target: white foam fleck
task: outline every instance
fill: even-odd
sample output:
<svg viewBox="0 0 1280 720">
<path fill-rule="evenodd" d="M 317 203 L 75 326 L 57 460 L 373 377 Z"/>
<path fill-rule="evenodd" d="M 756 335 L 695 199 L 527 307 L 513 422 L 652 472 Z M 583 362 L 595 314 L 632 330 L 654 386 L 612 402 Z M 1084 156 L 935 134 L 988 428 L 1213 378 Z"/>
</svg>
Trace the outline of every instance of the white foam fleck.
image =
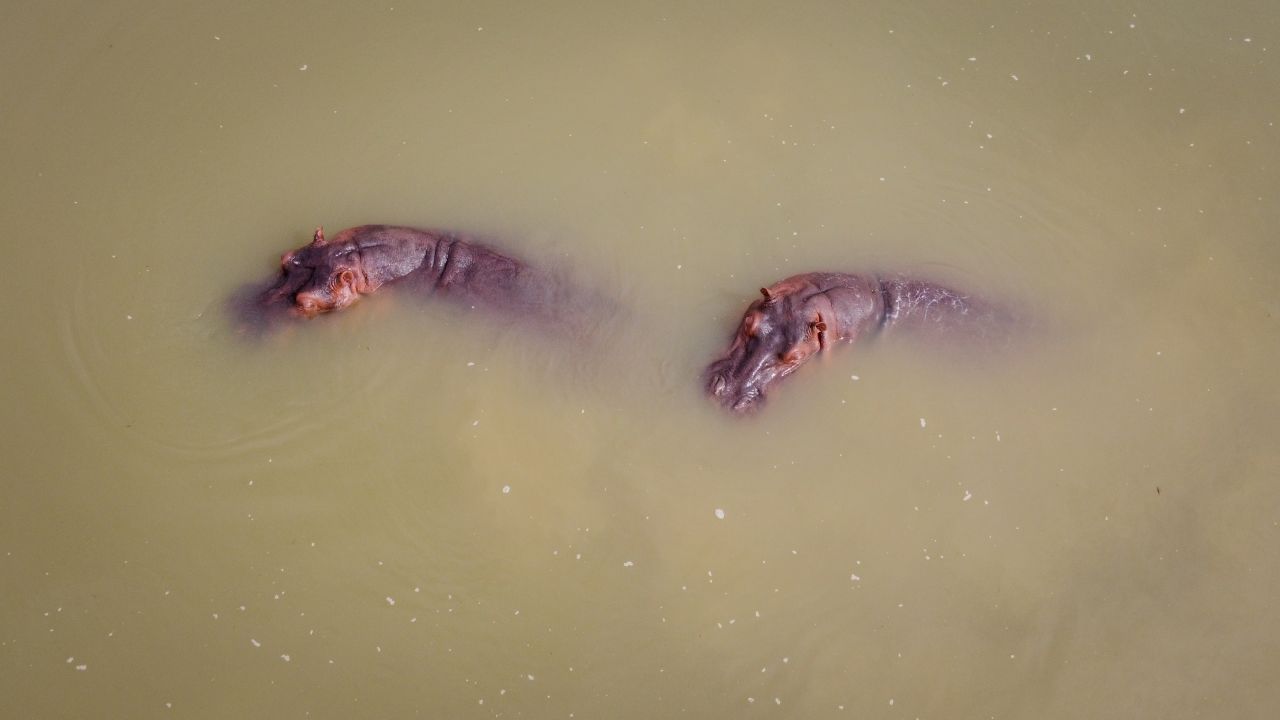
<svg viewBox="0 0 1280 720">
<path fill-rule="evenodd" d="M 714 512 L 715 516 L 719 519 L 723 520 L 726 516 L 725 511 L 721 508 L 716 508 Z"/>
</svg>

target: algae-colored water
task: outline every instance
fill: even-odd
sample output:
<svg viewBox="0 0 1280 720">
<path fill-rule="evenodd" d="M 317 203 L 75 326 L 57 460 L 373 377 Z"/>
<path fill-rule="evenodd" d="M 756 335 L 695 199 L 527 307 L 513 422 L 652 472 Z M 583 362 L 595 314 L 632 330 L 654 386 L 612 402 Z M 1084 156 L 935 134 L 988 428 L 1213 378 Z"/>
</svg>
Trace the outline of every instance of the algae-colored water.
<svg viewBox="0 0 1280 720">
<path fill-rule="evenodd" d="M 0 208 L 7 255 L 0 510 L 0 706 L 5 717 L 618 718 L 1271 718 L 1280 706 L 1278 415 L 1280 8 L 1273 3 L 537 3 L 399 4 L 60 2 L 11 9 L 0 29 Z M 616 319 L 589 342 L 573 344 L 393 292 L 252 343 L 236 333 L 224 302 L 241 284 L 269 279 L 280 252 L 308 241 L 312 230 L 375 222 L 459 229 L 604 293 Z M 708 402 L 696 380 L 759 287 L 797 271 L 814 270 L 920 272 L 1009 304 L 1039 321 L 1017 349 L 977 361 L 895 336 L 833 354 L 780 385 L 762 414 L 741 422 Z"/>
</svg>

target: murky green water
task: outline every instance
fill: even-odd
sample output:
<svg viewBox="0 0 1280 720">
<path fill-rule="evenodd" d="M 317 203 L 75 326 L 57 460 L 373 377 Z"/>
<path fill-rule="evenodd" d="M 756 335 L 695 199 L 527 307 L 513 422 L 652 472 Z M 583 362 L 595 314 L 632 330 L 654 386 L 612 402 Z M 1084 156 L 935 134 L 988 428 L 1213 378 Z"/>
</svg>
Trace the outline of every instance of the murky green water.
<svg viewBox="0 0 1280 720">
<path fill-rule="evenodd" d="M 905 4 L 469 3 L 342 6 L 116 2 L 13 8 L 0 28 L 0 206 L 7 262 L 0 515 L 0 689 L 5 717 L 886 718 L 1274 717 L 1280 706 L 1278 411 L 1280 167 L 1280 9 L 1270 3 Z M 333 230 L 369 221 L 461 229 L 607 293 L 619 306 L 614 325 L 581 348 L 393 293 L 254 344 L 236 336 L 223 302 L 239 285 L 268 278 L 281 251 L 305 242 L 317 223 Z M 782 384 L 761 416 L 738 422 L 705 400 L 696 380 L 760 285 L 806 269 L 907 271 L 939 277 L 1018 307 L 1041 321 L 1019 349 L 975 362 L 898 337 L 839 353 Z"/>
</svg>

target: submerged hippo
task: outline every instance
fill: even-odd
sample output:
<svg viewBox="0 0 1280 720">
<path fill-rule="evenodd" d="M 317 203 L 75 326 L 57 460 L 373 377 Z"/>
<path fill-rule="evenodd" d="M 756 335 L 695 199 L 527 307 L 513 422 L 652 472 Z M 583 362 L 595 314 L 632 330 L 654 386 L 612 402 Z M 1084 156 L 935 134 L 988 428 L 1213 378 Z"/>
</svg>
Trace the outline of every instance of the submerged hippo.
<svg viewBox="0 0 1280 720">
<path fill-rule="evenodd" d="M 999 322 L 994 309 L 965 295 L 933 283 L 899 277 L 882 278 L 869 275 L 818 272 L 793 276 L 760 290 L 762 297 L 750 304 L 724 356 L 708 365 L 704 377 L 709 394 L 732 412 L 745 413 L 760 407 L 767 386 L 799 369 L 808 359 L 841 343 L 849 343 L 890 326 L 913 325 L 945 334 L 989 335 Z"/>
<path fill-rule="evenodd" d="M 389 283 L 412 276 L 415 282 L 432 291 L 446 293 L 468 301 L 486 303 L 514 301 L 528 269 L 519 261 L 453 235 L 404 227 L 366 225 L 343 230 L 331 241 L 327 241 L 322 228 L 317 228 L 312 243 L 285 253 L 281 259 L 281 278 L 263 297 L 266 303 L 290 302 L 296 315 L 308 318 L 345 308 Z"/>
<path fill-rule="evenodd" d="M 567 283 L 485 246 L 450 233 L 395 226 L 367 225 L 346 229 L 327 241 L 322 228 L 317 228 L 311 243 L 282 255 L 280 276 L 267 290 L 244 293 L 253 299 L 235 298 L 246 326 L 264 328 L 270 321 L 287 316 L 307 318 L 344 309 L 363 297 L 391 284 L 403 285 L 420 293 L 441 296 L 474 309 L 494 311 L 522 319 L 564 324 L 582 319 L 589 302 Z"/>
</svg>

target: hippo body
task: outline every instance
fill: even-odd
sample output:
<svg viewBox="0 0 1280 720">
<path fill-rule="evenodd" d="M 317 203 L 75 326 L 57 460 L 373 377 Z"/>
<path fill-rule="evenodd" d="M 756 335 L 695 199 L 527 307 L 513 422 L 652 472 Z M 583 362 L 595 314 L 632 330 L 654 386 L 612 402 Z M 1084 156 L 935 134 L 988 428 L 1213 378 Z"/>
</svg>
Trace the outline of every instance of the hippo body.
<svg viewBox="0 0 1280 720">
<path fill-rule="evenodd" d="M 814 356 L 842 343 L 849 343 L 891 327 L 910 327 L 937 335 L 989 335 L 998 321 L 995 310 L 985 303 L 933 282 L 898 276 L 815 272 L 792 276 L 761 290 L 761 297 L 749 305 L 726 353 L 707 367 L 704 377 L 709 394 L 732 412 L 745 413 L 760 407 L 767 386 L 789 375 Z"/>
<path fill-rule="evenodd" d="M 368 225 L 345 229 L 328 241 L 318 228 L 311 243 L 282 255 L 280 276 L 274 284 L 259 296 L 259 311 L 307 318 L 347 308 L 361 298 L 391 284 L 403 285 L 423 294 L 439 296 L 474 309 L 487 310 L 527 319 L 564 320 L 580 312 L 572 292 L 552 276 L 493 249 L 451 233 L 384 225 Z"/>
</svg>

